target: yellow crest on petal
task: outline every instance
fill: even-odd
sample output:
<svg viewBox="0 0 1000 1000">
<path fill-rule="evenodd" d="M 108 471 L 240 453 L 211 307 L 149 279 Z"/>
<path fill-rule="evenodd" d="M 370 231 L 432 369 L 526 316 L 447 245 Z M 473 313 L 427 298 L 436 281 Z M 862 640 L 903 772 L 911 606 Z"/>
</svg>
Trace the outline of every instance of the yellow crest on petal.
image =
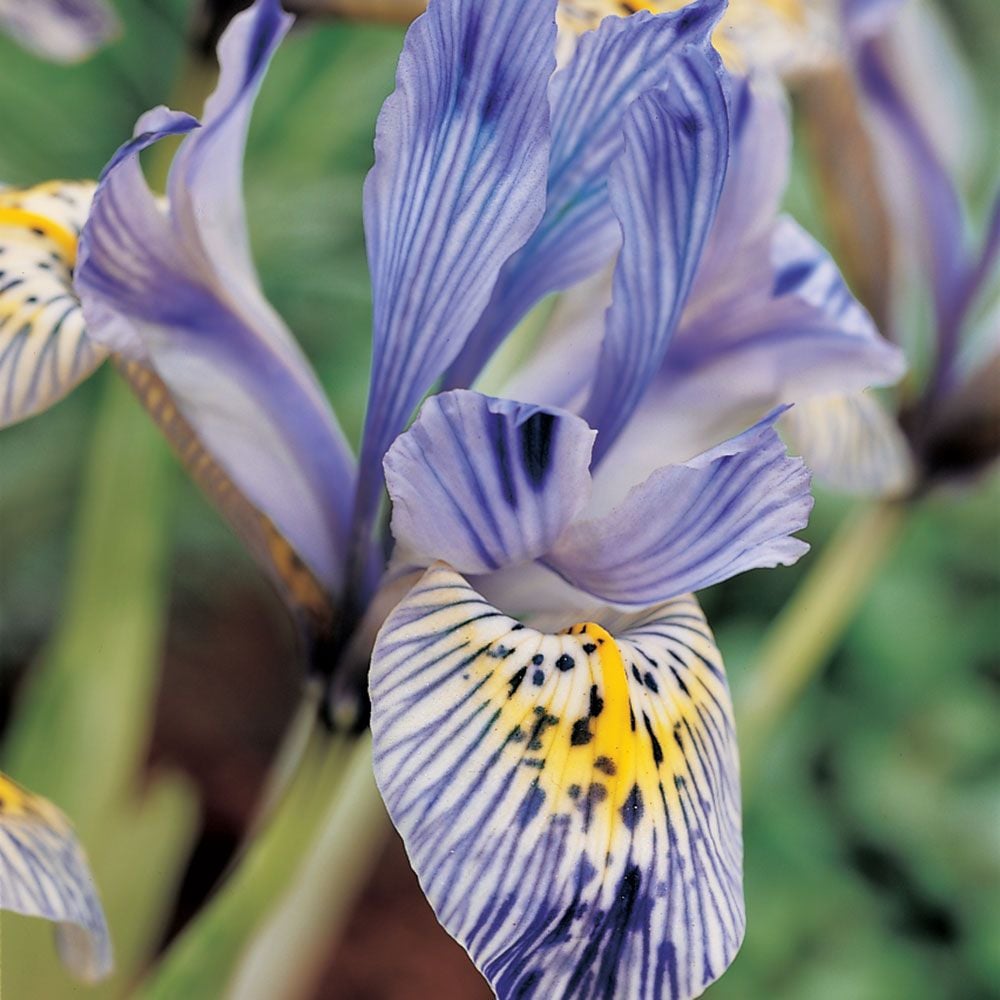
<svg viewBox="0 0 1000 1000">
<path fill-rule="evenodd" d="M 72 283 L 78 242 L 96 186 L 92 183 L 56 181 L 25 189 L 0 188 L 0 427 L 47 409 L 96 369 L 106 355 L 105 349 L 93 343 L 86 335 L 82 311 Z"/>
<path fill-rule="evenodd" d="M 389 617 L 376 640 L 370 672 L 375 777 L 420 881 L 443 926 L 465 946 L 499 997 L 634 997 L 640 1000 L 693 997 L 724 970 L 739 946 L 743 930 L 739 779 L 730 702 L 719 653 L 694 597 L 680 598 L 636 614 L 617 615 L 604 626 L 590 621 L 551 635 L 527 627 L 494 608 L 457 573 L 440 563 L 431 568 Z"/>
</svg>

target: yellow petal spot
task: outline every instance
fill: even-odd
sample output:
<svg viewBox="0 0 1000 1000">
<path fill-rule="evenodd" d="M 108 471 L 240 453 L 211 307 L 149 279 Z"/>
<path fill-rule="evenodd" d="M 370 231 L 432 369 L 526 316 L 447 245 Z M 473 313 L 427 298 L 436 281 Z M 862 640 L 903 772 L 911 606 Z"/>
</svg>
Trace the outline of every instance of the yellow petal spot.
<svg viewBox="0 0 1000 1000">
<path fill-rule="evenodd" d="M 54 829 L 63 830 L 68 829 L 68 823 L 61 811 L 46 800 L 31 793 L 5 774 L 0 771 L 0 823 L 5 820 L 24 819 L 35 819 Z"/>
<path fill-rule="evenodd" d="M 77 246 L 77 237 L 67 229 L 45 216 L 16 207 L 5 206 L 0 202 L 0 226 L 33 231 L 49 240 L 58 247 L 67 266 L 71 268 L 75 265 Z"/>
</svg>

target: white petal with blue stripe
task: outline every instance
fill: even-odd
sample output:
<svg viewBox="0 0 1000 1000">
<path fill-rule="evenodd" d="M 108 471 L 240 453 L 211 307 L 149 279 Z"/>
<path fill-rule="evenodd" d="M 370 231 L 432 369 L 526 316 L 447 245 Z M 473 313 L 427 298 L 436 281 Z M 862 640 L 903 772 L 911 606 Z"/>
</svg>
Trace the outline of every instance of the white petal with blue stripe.
<svg viewBox="0 0 1000 1000">
<path fill-rule="evenodd" d="M 611 622 L 618 638 L 596 623 L 577 624 L 556 635 L 541 634 L 494 609 L 448 566 L 434 565 L 387 620 L 376 642 L 370 679 L 376 779 L 420 881 L 443 926 L 465 946 L 500 998 L 693 998 L 724 971 L 739 948 L 744 928 L 738 764 L 729 695 L 718 651 L 697 602 L 690 596 Z"/>
</svg>

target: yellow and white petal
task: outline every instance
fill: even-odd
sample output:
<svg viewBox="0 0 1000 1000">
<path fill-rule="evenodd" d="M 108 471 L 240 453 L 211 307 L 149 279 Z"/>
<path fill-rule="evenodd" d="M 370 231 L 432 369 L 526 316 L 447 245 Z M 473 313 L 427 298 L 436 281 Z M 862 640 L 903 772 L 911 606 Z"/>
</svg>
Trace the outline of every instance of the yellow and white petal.
<svg viewBox="0 0 1000 1000">
<path fill-rule="evenodd" d="M 868 392 L 851 394 L 817 396 L 795 405 L 783 417 L 780 426 L 791 450 L 801 455 L 817 479 L 834 490 L 851 494 L 891 498 L 902 496 L 914 486 L 915 468 L 910 447 L 899 426 L 877 398 Z"/>
<path fill-rule="evenodd" d="M 59 952 L 68 969 L 79 978 L 91 982 L 104 978 L 112 968 L 110 940 L 95 886 L 82 849 L 64 815 L 49 802 L 27 791 L 0 772 L 0 908 L 29 916 L 45 918 L 57 923 L 56 936 Z"/>
<path fill-rule="evenodd" d="M 79 234 L 87 217 L 95 185 L 89 182 L 52 182 L 28 189 L 0 188 L 0 426 L 6 426 L 48 408 L 94 371 L 108 353 L 86 335 L 81 308 L 72 285 Z"/>
<path fill-rule="evenodd" d="M 595 623 L 578 624 L 555 636 L 530 629 L 492 607 L 450 568 L 438 562 L 387 619 L 375 645 L 370 682 L 376 779 L 426 894 L 445 928 L 464 946 L 500 998 L 691 998 L 726 970 L 739 947 L 744 927 L 738 764 L 730 700 L 719 654 L 696 599 L 688 596 L 616 621 L 617 638 Z"/>
</svg>

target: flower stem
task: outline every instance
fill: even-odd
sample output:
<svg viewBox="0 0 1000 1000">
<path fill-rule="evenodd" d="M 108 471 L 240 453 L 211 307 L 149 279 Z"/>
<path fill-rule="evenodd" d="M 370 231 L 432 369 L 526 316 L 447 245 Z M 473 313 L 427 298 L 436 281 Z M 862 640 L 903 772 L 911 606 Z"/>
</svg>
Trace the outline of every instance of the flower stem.
<svg viewBox="0 0 1000 1000">
<path fill-rule="evenodd" d="M 901 502 L 882 501 L 856 510 L 827 543 L 802 584 L 779 615 L 764 640 L 736 707 L 746 799 L 752 796 L 766 746 L 792 706 L 833 651 L 898 537 L 909 509 Z"/>
<path fill-rule="evenodd" d="M 239 955 L 269 909 L 279 900 L 299 863 L 343 777 L 345 744 L 317 728 L 311 735 L 298 768 L 267 823 L 245 849 L 242 859 L 136 992 L 141 998 L 169 998 L 193 996 L 223 997 Z"/>
<path fill-rule="evenodd" d="M 229 994 L 239 1000 L 306 1000 L 315 993 L 316 979 L 321 970 L 333 936 L 343 924 L 351 906 L 384 843 L 389 824 L 372 773 L 370 736 L 365 734 L 352 749 L 342 781 L 322 821 L 319 832 L 285 896 L 253 938 L 239 966 Z"/>
</svg>

